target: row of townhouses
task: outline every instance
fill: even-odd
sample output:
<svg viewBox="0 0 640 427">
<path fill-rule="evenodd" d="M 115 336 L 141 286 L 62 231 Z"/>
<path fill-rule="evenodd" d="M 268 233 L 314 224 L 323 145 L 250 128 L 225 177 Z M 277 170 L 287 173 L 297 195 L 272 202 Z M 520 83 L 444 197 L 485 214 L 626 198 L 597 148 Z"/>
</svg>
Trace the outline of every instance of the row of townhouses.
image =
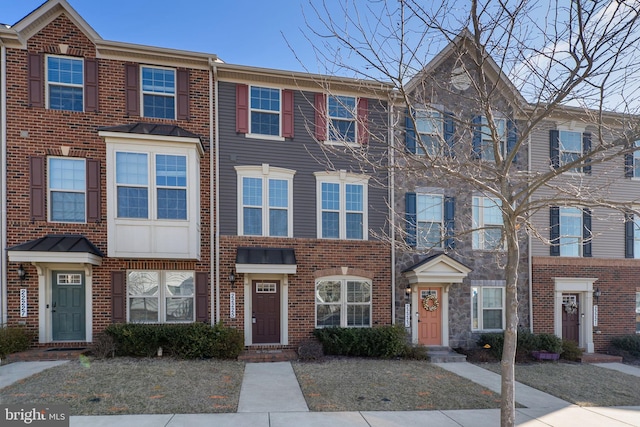
<svg viewBox="0 0 640 427">
<path fill-rule="evenodd" d="M 456 79 L 446 92 L 434 82 L 448 81 L 460 58 L 451 44 L 411 82 L 411 106 L 398 104 L 390 84 L 228 64 L 214 55 L 103 40 L 65 0 L 50 0 L 12 26 L 0 26 L 1 211 L 2 233 L 0 324 L 23 325 L 34 332 L 36 346 L 87 346 L 111 322 L 222 322 L 243 331 L 247 347 L 295 349 L 321 326 L 367 327 L 403 323 L 415 344 L 450 347 L 472 347 L 481 333 L 505 328 L 505 279 L 500 260 L 501 215 L 492 198 L 450 180 L 443 182 L 395 166 L 433 149 L 429 141 L 452 141 L 450 156 L 472 153 L 480 160 L 491 153 L 483 149 L 482 136 L 462 129 L 466 120 L 482 127 L 487 121 L 466 95 L 465 79 Z M 577 341 L 588 352 L 605 351 L 612 336 L 639 332 L 640 234 L 636 219 L 601 207 L 556 205 L 531 213 L 531 222 L 545 235 L 541 240 L 523 237 L 518 286 L 520 326 Z M 540 124 L 514 159 L 516 171 L 541 170 L 583 151 L 597 137 L 585 116 L 569 109 Z M 631 156 L 610 164 L 572 172 L 572 176 L 614 177 L 613 193 L 623 201 L 640 194 L 640 158 Z M 514 88 L 502 93 L 503 114 L 494 120 L 508 152 L 517 129 L 517 110 L 507 106 L 523 100 Z M 459 235 L 455 232 L 472 223 L 478 231 Z M 502 75 L 504 87 L 513 88 Z"/>
</svg>

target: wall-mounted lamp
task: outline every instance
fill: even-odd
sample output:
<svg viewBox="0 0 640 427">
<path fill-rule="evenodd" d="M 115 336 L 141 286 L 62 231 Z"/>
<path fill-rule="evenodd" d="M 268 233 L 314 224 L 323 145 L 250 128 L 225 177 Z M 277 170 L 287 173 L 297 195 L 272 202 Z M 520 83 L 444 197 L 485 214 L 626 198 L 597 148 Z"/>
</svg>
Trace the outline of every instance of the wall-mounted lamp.
<svg viewBox="0 0 640 427">
<path fill-rule="evenodd" d="M 229 281 L 232 285 L 233 286 L 235 285 L 235 281 L 236 279 L 235 274 L 233 270 L 231 270 L 231 271 L 228 278 Z"/>
<path fill-rule="evenodd" d="M 412 290 L 410 285 L 407 285 L 406 290 L 405 288 L 405 292 L 407 296 L 411 294 Z"/>
<path fill-rule="evenodd" d="M 597 287 L 595 291 L 593 292 L 593 296 L 595 300 L 595 303 L 598 304 L 599 297 L 601 296 L 601 292 L 598 287 Z"/>
<path fill-rule="evenodd" d="M 18 276 L 21 283 L 26 279 L 27 273 L 22 264 L 21 263 L 17 271 Z"/>
</svg>

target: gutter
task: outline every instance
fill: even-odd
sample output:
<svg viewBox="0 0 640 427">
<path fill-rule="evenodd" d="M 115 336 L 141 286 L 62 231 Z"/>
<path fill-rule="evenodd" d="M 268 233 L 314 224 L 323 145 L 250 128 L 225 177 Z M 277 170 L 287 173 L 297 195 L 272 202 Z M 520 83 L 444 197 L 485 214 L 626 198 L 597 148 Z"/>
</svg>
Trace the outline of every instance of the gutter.
<svg viewBox="0 0 640 427">
<path fill-rule="evenodd" d="M 6 167 L 7 147 L 7 99 L 6 95 L 7 81 L 6 56 L 6 46 L 0 42 L 0 148 L 0 242 L 2 255 L 0 262 L 0 325 L 6 324 L 7 320 L 7 258 L 6 254 L 7 240 L 7 203 L 6 199 L 7 191 L 7 171 Z"/>
<path fill-rule="evenodd" d="M 529 275 L 528 280 L 528 287 L 529 295 L 528 299 L 529 311 L 529 330 L 533 332 L 533 286 L 532 287 L 533 276 L 532 261 L 533 255 L 532 251 L 533 249 L 533 245 L 531 236 L 528 236 L 528 271 Z M 528 173 L 531 173 L 532 167 L 532 143 L 531 132 L 529 132 L 528 139 Z"/>
</svg>

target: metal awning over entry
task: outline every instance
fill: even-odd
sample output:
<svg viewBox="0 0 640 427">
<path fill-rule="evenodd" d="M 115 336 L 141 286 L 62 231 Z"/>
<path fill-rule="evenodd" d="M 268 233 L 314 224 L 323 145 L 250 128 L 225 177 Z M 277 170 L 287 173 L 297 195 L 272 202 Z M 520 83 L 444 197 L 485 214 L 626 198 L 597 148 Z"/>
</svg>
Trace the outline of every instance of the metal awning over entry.
<svg viewBox="0 0 640 427">
<path fill-rule="evenodd" d="M 297 266 L 294 249 L 288 248 L 272 248 L 250 247 L 241 247 L 237 249 L 236 262 L 236 272 L 241 273 L 265 273 L 288 274 L 295 274 L 297 270 Z"/>
<path fill-rule="evenodd" d="M 80 235 L 48 235 L 43 237 L 33 240 L 8 248 L 9 262 L 49 263 L 76 263 L 96 265 L 100 265 L 104 254 L 88 239 L 84 236 Z"/>
</svg>

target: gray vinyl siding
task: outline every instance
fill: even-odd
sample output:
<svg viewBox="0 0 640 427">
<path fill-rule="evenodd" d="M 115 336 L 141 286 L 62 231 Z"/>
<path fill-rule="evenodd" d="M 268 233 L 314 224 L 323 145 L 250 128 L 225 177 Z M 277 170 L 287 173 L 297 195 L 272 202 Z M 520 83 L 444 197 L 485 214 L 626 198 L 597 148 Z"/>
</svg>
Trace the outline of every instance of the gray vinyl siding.
<svg viewBox="0 0 640 427">
<path fill-rule="evenodd" d="M 316 238 L 316 180 L 313 172 L 344 169 L 348 172 L 360 173 L 361 167 L 349 159 L 346 155 L 341 158 L 326 153 L 309 134 L 313 129 L 315 113 L 313 106 L 314 93 L 308 92 L 294 91 L 294 138 L 283 141 L 277 141 L 247 137 L 243 134 L 236 134 L 236 83 L 219 82 L 218 115 L 219 119 L 220 163 L 219 171 L 220 177 L 220 231 L 222 235 L 237 235 L 237 176 L 234 167 L 267 164 L 271 166 L 296 170 L 293 180 L 293 238 Z M 387 186 L 376 185 L 375 179 L 371 171 L 367 171 L 371 176 L 368 188 L 368 218 L 369 240 L 373 240 L 372 232 L 378 234 L 385 229 L 387 210 Z M 384 106 L 373 100 L 369 100 L 369 123 L 380 126 L 382 139 L 386 140 L 385 128 L 386 120 Z M 371 138 L 370 148 L 383 150 L 384 144 L 375 141 Z"/>
<path fill-rule="evenodd" d="M 598 258 L 625 258 L 624 247 L 624 217 L 622 213 L 615 210 L 602 207 L 589 206 L 585 203 L 584 207 L 592 208 L 592 256 Z M 640 200 L 640 179 L 624 178 L 624 158 L 620 157 L 606 163 L 593 165 L 591 175 L 582 177 L 587 183 L 592 182 L 594 187 L 602 189 L 600 194 L 608 199 L 627 203 Z M 546 120 L 532 135 L 532 171 L 544 171 L 549 170 L 550 143 L 549 130 L 559 128 L 561 124 Z M 548 206 L 532 214 L 532 222 L 542 236 L 549 237 L 550 214 Z M 550 256 L 550 247 L 535 237 L 532 240 L 532 256 Z M 592 133 L 592 147 L 598 143 L 596 128 L 587 126 L 586 131 Z M 579 179 L 579 177 L 561 176 L 554 181 L 554 185 L 573 180 Z M 538 194 L 545 197 L 553 197 L 554 191 L 548 188 L 542 188 Z M 561 204 L 562 196 L 557 196 L 555 205 Z"/>
</svg>

